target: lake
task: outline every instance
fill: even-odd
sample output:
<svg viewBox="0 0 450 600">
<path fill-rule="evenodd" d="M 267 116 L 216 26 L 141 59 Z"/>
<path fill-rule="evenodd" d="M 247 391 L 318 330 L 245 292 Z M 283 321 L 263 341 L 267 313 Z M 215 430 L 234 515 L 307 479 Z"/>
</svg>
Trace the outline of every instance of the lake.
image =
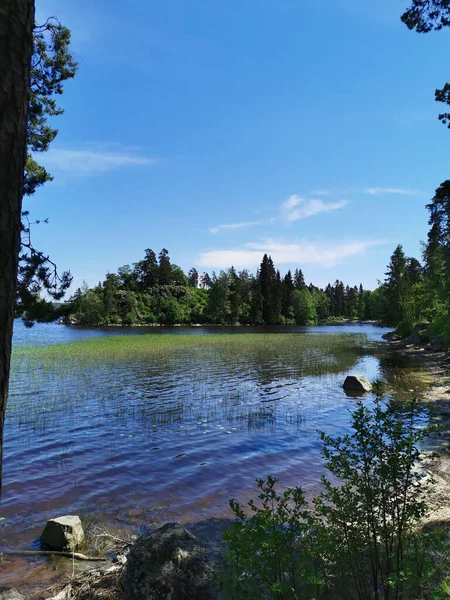
<svg viewBox="0 0 450 600">
<path fill-rule="evenodd" d="M 233 327 L 218 328 L 155 327 L 82 329 L 58 325 L 37 325 L 29 331 L 16 321 L 9 404 L 6 417 L 4 456 L 4 489 L 0 507 L 0 548 L 34 548 L 47 518 L 63 514 L 76 514 L 138 528 L 147 524 L 154 508 L 168 506 L 164 518 L 188 523 L 212 516 L 229 516 L 227 499 L 234 497 L 242 501 L 255 495 L 254 478 L 275 475 L 283 486 L 301 485 L 309 495 L 316 493 L 323 470 L 318 430 L 337 435 L 349 430 L 349 411 L 357 401 L 343 393 L 342 384 L 348 373 L 364 374 L 369 380 L 393 378 L 394 366 L 380 337 L 387 330 L 371 325 L 345 325 L 277 328 Z M 0 565 L 0 581 L 13 585 L 35 568 L 42 569 L 42 557 L 31 562 L 23 558 L 10 558 Z M 364 400 L 369 403 L 374 399 L 369 393 Z"/>
</svg>

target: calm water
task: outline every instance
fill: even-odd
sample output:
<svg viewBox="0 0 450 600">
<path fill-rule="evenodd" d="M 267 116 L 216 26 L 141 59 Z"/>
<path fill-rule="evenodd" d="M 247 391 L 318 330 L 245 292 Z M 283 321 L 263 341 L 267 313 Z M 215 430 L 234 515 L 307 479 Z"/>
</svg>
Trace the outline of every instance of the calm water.
<svg viewBox="0 0 450 600">
<path fill-rule="evenodd" d="M 233 497 L 244 500 L 254 494 L 254 478 L 273 474 L 285 485 L 300 485 L 312 495 L 317 489 L 322 467 L 317 429 L 336 434 L 348 431 L 349 411 L 356 401 L 343 393 L 342 384 L 347 372 L 365 374 L 370 380 L 389 376 L 389 363 L 379 358 L 373 348 L 386 330 L 369 325 L 272 329 L 301 335 L 305 332 L 323 335 L 348 332 L 366 334 L 367 340 L 341 371 L 318 376 L 305 375 L 300 365 L 312 357 L 297 357 L 294 365 L 269 352 L 225 357 L 219 353 L 183 352 L 146 361 L 116 363 L 91 366 L 59 365 L 57 370 L 40 366 L 34 361 L 14 361 L 6 423 L 4 457 L 4 490 L 0 508 L 0 547 L 33 548 L 47 518 L 60 514 L 103 513 L 109 521 L 140 522 L 146 518 L 148 507 L 170 503 L 168 517 L 186 522 L 228 514 L 228 498 Z M 66 343 L 97 336 L 155 333 L 163 335 L 240 334 L 269 331 L 256 328 L 146 328 L 74 329 L 59 325 L 38 325 L 29 331 L 17 322 L 13 340 L 16 348 Z M 15 559 L 0 566 L 0 582 L 15 583 L 31 565 L 24 559 Z M 41 569 L 42 559 L 35 559 L 33 566 Z"/>
</svg>

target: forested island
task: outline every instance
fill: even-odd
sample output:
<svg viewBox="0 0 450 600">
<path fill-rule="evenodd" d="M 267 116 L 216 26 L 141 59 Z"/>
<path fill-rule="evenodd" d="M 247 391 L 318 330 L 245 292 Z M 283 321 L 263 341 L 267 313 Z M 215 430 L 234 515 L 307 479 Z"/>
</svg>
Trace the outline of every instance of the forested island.
<svg viewBox="0 0 450 600">
<path fill-rule="evenodd" d="M 423 316 L 415 298 L 424 296 L 425 270 L 417 259 L 406 257 L 400 245 L 393 252 L 384 282 L 374 291 L 363 289 L 362 284 L 351 286 L 338 280 L 322 289 L 311 283 L 307 286 L 301 267 L 282 276 L 269 255 L 265 254 L 255 275 L 246 270 L 238 271 L 233 267 L 210 275 L 206 272 L 201 274 L 193 267 L 186 276 L 180 267 L 171 262 L 168 251 L 164 248 L 157 257 L 153 250 L 147 248 L 144 258 L 131 266 L 125 265 L 119 268 L 116 273 L 108 273 L 103 281 L 93 288 L 78 288 L 63 309 L 70 322 L 82 325 L 201 324 L 232 325 L 310 325 L 319 322 L 352 319 L 380 321 L 391 326 L 400 325 L 405 330 L 411 327 L 415 320 Z"/>
</svg>

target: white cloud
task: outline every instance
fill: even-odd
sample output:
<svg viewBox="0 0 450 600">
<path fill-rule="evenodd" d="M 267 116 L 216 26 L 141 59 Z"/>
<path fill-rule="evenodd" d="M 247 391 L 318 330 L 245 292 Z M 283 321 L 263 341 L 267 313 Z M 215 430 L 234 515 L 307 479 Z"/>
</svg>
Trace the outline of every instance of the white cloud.
<svg viewBox="0 0 450 600">
<path fill-rule="evenodd" d="M 241 229 L 252 226 L 259 225 L 265 222 L 260 220 L 258 221 L 254 221 L 242 222 L 226 224 L 219 225 L 211 228 L 209 230 L 210 233 L 216 234 L 223 230 L 232 230 Z"/>
<path fill-rule="evenodd" d="M 391 194 L 398 195 L 417 196 L 421 196 L 425 195 L 424 193 L 417 191 L 401 188 L 393 188 L 373 187 L 363 188 L 362 192 L 363 194 L 372 195 L 380 195 Z"/>
<path fill-rule="evenodd" d="M 198 258 L 198 264 L 203 267 L 218 268 L 227 268 L 232 265 L 237 268 L 251 268 L 259 265 L 264 253 L 270 254 L 275 264 L 288 264 L 297 263 L 314 265 L 327 268 L 334 267 L 350 257 L 361 254 L 369 248 L 378 245 L 385 244 L 382 240 L 369 240 L 348 242 L 342 241 L 332 243 L 328 242 L 311 242 L 306 239 L 291 243 L 269 239 L 263 242 L 246 243 L 242 249 L 216 250 L 201 253 Z"/>
<path fill-rule="evenodd" d="M 326 203 L 319 199 L 306 199 L 294 194 L 283 203 L 282 208 L 282 216 L 286 221 L 291 222 L 319 214 L 326 213 L 345 207 L 349 202 L 348 200 L 343 200 L 336 202 Z"/>
<path fill-rule="evenodd" d="M 59 171 L 74 176 L 87 176 L 100 175 L 109 171 L 128 166 L 147 166 L 155 164 L 157 161 L 153 158 L 139 155 L 134 148 L 120 147 L 116 150 L 107 149 L 111 146 L 104 147 L 96 149 L 73 149 L 51 148 L 45 155 L 43 161 L 50 171 Z"/>
</svg>

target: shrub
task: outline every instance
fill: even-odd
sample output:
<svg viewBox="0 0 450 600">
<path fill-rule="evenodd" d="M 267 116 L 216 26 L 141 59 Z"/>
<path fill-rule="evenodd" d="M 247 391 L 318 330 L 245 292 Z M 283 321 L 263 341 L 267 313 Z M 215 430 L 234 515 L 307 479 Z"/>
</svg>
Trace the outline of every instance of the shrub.
<svg viewBox="0 0 450 600">
<path fill-rule="evenodd" d="M 229 547 L 221 577 L 225 597 L 234 600 L 242 598 L 308 599 L 411 600 L 426 598 L 441 600 L 448 586 L 444 576 L 449 564 L 447 548 L 438 533 L 422 532 L 417 528 L 427 511 L 422 485 L 422 477 L 415 468 L 419 455 L 418 444 L 436 428 L 420 428 L 420 410 L 417 401 L 413 400 L 400 407 L 392 401 L 385 404 L 378 397 L 372 410 L 359 401 L 352 414 L 352 434 L 334 438 L 320 432 L 327 469 L 333 480 L 324 475 L 322 479 L 323 490 L 314 500 L 310 510 L 300 487 L 290 488 L 280 494 L 274 490 L 276 479 L 258 480 L 260 506 L 252 500 L 248 502 L 251 512 L 250 517 L 234 499 L 229 503 L 238 520 L 224 535 Z M 437 547 L 440 560 L 435 559 Z"/>
<path fill-rule="evenodd" d="M 231 500 L 230 505 L 238 521 L 226 532 L 224 537 L 228 544 L 228 550 L 225 557 L 225 567 L 221 574 L 221 583 L 227 597 L 233 599 L 247 598 L 258 599 L 266 597 L 278 599 L 294 599 L 307 584 L 315 583 L 316 579 L 313 555 L 311 551 L 314 546 L 314 533 L 313 520 L 302 491 L 299 487 L 286 489 L 281 495 L 275 491 L 276 478 L 269 476 L 267 480 L 257 479 L 259 506 L 252 499 L 248 503 L 252 513 L 249 517 L 237 501 Z"/>
<path fill-rule="evenodd" d="M 352 434 L 334 438 L 321 432 L 320 436 L 324 444 L 323 455 L 326 460 L 326 468 L 341 483 L 335 486 L 326 476 L 322 477 L 323 491 L 314 501 L 318 519 L 322 522 L 322 551 L 326 562 L 330 588 L 347 588 L 347 596 L 363 600 L 370 598 L 388 600 L 402 598 L 415 575 L 419 559 L 417 525 L 426 514 L 427 508 L 421 488 L 422 476 L 413 468 L 419 457 L 418 445 L 431 431 L 419 428 L 419 409 L 416 401 L 411 401 L 401 410 L 391 401 L 386 407 L 378 397 L 372 411 L 359 402 L 352 415 Z M 417 590 L 413 590 L 409 598 L 416 598 Z"/>
</svg>

